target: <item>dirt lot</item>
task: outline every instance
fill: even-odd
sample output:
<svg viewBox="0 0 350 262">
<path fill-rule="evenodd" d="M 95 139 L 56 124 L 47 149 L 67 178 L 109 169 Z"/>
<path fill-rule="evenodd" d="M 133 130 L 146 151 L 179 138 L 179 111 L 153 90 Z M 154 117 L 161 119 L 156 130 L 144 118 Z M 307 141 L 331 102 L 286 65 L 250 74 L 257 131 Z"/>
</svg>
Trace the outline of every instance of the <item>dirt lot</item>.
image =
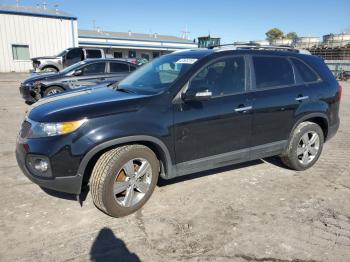
<svg viewBox="0 0 350 262">
<path fill-rule="evenodd" d="M 0 206 L 0 261 L 84 261 L 88 260 L 101 261 L 179 261 L 214 261 L 350 261 L 350 83 L 343 83 L 343 94 L 341 110 L 341 127 L 336 137 L 325 145 L 323 154 L 316 166 L 305 172 L 294 172 L 282 167 L 277 158 L 265 159 L 214 171 L 197 174 L 170 182 L 161 181 L 150 200 L 140 212 L 118 220 L 107 216 L 95 208 L 89 194 L 81 207 L 70 195 L 59 194 L 55 197 L 44 192 L 22 175 L 16 163 L 14 153 L 16 135 L 27 107 L 19 96 L 18 85 L 24 75 L 2 74 L 0 78 L 0 180 L 1 188 Z"/>
</svg>

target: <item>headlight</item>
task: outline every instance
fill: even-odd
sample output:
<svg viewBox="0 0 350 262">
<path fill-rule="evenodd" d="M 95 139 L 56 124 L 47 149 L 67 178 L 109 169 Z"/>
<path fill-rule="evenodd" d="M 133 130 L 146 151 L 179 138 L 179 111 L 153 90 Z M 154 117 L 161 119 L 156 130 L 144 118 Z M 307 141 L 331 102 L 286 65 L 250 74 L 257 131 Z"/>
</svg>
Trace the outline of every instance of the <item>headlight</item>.
<svg viewBox="0 0 350 262">
<path fill-rule="evenodd" d="M 82 119 L 82 120 L 66 122 L 52 123 L 41 123 L 37 122 L 33 123 L 32 121 L 31 133 L 30 131 L 29 134 L 28 138 L 34 138 L 45 137 L 61 135 L 68 134 L 75 131 L 87 121 L 87 119 Z"/>
<path fill-rule="evenodd" d="M 37 87 L 41 85 L 41 82 L 39 81 L 35 81 L 33 85 L 35 86 L 33 87 Z"/>
</svg>

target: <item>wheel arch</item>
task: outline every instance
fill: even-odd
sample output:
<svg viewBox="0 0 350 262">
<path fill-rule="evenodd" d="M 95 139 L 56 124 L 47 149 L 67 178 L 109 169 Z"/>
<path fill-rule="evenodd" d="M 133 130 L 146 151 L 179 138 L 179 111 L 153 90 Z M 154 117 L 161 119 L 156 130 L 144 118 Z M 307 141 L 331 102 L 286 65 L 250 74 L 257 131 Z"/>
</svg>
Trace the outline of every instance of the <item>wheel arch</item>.
<svg viewBox="0 0 350 262">
<path fill-rule="evenodd" d="M 58 73 L 60 71 L 58 67 L 54 65 L 50 64 L 43 66 L 41 70 L 41 71 L 46 69 L 47 68 L 51 68 L 49 67 L 54 68 L 57 70 Z"/>
<path fill-rule="evenodd" d="M 63 86 L 59 84 L 55 84 L 45 85 L 43 84 L 41 87 L 40 92 L 43 97 L 43 95 L 46 89 L 50 88 L 51 87 L 57 87 L 62 88 L 65 92 L 66 90 L 67 89 Z"/>
<path fill-rule="evenodd" d="M 140 144 L 146 146 L 152 150 L 160 161 L 161 173 L 161 177 L 166 179 L 171 176 L 172 171 L 173 173 L 172 162 L 171 157 L 169 151 L 164 143 L 159 139 L 155 137 L 142 135 L 140 136 L 126 137 L 110 140 L 96 146 L 89 151 L 83 158 L 79 166 L 78 172 L 78 176 L 80 176 L 82 181 L 81 186 L 89 182 L 92 170 L 96 162 L 102 154 L 109 150 L 118 146 L 122 146 L 130 144 Z"/>
<path fill-rule="evenodd" d="M 323 132 L 324 136 L 324 139 L 326 142 L 329 128 L 329 121 L 328 116 L 324 113 L 309 113 L 311 114 L 307 114 L 299 118 L 295 123 L 293 127 L 292 132 L 293 132 L 298 125 L 303 122 L 307 121 L 312 122 L 319 125 L 321 128 Z"/>
</svg>

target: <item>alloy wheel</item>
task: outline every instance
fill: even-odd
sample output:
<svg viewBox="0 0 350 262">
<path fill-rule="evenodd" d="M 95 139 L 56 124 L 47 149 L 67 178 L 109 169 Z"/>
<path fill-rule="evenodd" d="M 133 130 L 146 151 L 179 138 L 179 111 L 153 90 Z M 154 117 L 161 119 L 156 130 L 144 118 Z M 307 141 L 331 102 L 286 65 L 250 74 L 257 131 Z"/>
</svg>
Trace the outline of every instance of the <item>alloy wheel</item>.
<svg viewBox="0 0 350 262">
<path fill-rule="evenodd" d="M 298 161 L 303 165 L 307 165 L 313 161 L 314 159 L 318 154 L 320 147 L 320 138 L 318 134 L 316 132 L 312 131 L 307 131 L 301 138 L 298 144 L 297 149 L 297 153 Z"/>
<path fill-rule="evenodd" d="M 115 199 L 119 205 L 126 207 L 131 207 L 135 205 L 141 201 L 148 191 L 150 187 L 152 180 L 152 169 L 150 163 L 145 159 L 141 158 L 138 158 L 127 161 L 123 166 L 116 176 L 113 187 L 113 194 Z"/>
</svg>

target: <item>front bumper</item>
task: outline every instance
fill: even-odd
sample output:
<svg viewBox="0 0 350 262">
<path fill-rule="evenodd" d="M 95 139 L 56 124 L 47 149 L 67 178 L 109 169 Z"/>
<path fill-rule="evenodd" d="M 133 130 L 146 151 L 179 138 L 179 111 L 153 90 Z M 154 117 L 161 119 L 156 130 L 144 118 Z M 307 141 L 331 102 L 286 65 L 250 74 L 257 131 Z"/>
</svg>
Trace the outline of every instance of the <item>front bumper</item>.
<svg viewBox="0 0 350 262">
<path fill-rule="evenodd" d="M 34 91 L 34 87 L 21 84 L 19 88 L 20 93 L 23 99 L 27 102 L 34 103 L 38 100 L 38 96 L 37 92 Z"/>
<path fill-rule="evenodd" d="M 50 189 L 57 191 L 62 192 L 73 194 L 80 194 L 81 190 L 82 182 L 82 175 L 66 176 L 53 176 L 49 178 L 44 177 L 40 177 L 31 173 L 27 165 L 27 158 L 29 153 L 28 150 L 28 144 L 17 141 L 16 150 L 16 156 L 17 162 L 20 168 L 26 177 L 34 183 L 42 187 Z"/>
</svg>

